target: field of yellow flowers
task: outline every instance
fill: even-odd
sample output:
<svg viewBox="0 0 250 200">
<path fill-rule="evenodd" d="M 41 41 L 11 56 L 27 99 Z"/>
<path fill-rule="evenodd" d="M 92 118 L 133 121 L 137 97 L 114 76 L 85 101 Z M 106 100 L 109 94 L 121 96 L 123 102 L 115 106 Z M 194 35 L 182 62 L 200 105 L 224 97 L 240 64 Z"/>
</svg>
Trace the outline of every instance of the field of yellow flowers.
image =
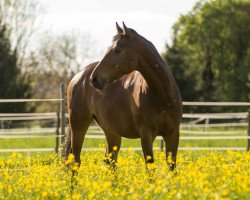
<svg viewBox="0 0 250 200">
<path fill-rule="evenodd" d="M 168 167 L 165 160 L 165 154 L 160 151 L 155 151 L 155 165 L 147 167 L 155 169 L 147 171 L 141 153 L 136 153 L 132 149 L 120 152 L 116 169 L 107 166 L 103 161 L 103 152 L 96 152 L 90 151 L 82 153 L 82 164 L 76 175 L 72 177 L 72 173 L 63 166 L 56 155 L 46 156 L 38 156 L 26 157 L 21 154 L 14 153 L 8 157 L 0 158 L 0 199 L 18 199 L 110 199 L 196 199 L 250 199 L 250 152 L 235 152 L 231 151 L 223 152 L 193 152 L 189 151 L 179 152 L 178 156 L 177 167 L 174 172 L 169 171 Z"/>
</svg>

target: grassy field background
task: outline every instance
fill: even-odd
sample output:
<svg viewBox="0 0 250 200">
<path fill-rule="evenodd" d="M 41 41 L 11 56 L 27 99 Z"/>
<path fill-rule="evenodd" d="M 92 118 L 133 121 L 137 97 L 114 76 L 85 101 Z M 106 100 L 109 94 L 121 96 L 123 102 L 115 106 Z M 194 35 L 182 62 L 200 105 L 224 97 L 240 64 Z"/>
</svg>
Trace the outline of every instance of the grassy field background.
<svg viewBox="0 0 250 200">
<path fill-rule="evenodd" d="M 54 148 L 56 143 L 56 138 L 51 137 L 49 138 L 36 138 L 26 139 L 28 138 L 16 139 L 11 138 L 5 139 L 0 138 L 0 149 L 4 149 L 27 148 Z M 247 147 L 247 140 L 242 140 L 238 139 L 236 140 L 181 140 L 179 146 L 180 147 Z M 106 141 L 105 139 L 92 139 L 86 138 L 83 144 L 83 148 L 91 148 L 105 147 Z M 209 128 L 208 131 L 236 131 L 237 133 L 233 135 L 242 136 L 247 136 L 246 131 L 247 132 L 246 128 Z M 129 139 L 123 138 L 121 147 L 141 147 L 140 140 L 138 139 Z M 219 136 L 217 135 L 202 134 L 196 135 L 186 134 L 181 132 L 181 136 Z M 155 140 L 154 144 L 155 148 L 160 146 L 160 140 Z M 97 133 L 93 133 L 90 129 L 87 133 L 87 135 L 94 135 Z M 54 134 L 44 133 L 43 136 L 55 135 Z M 196 131 L 200 131 L 205 130 L 200 128 L 198 129 L 191 129 Z M 230 133 L 228 136 L 233 136 Z M 225 133 L 223 136 L 227 136 Z M 96 134 L 99 135 L 101 134 Z"/>
</svg>

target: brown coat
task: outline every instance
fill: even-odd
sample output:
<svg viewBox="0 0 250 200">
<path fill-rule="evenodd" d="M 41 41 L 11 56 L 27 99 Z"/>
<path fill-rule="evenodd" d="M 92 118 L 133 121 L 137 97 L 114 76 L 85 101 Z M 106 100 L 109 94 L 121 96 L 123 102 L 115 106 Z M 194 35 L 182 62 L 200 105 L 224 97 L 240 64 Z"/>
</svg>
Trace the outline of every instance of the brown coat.
<svg viewBox="0 0 250 200">
<path fill-rule="evenodd" d="M 104 131 L 108 143 L 107 154 L 112 153 L 112 159 L 116 161 L 121 142 L 121 137 L 132 138 L 141 138 L 142 149 L 146 162 L 154 162 L 153 157 L 152 144 L 156 136 L 162 136 L 166 144 L 166 157 L 171 153 L 175 162 L 179 139 L 179 127 L 182 114 L 182 103 L 178 88 L 168 66 L 164 62 L 155 48 L 152 44 L 133 30 L 128 28 L 124 24 L 124 30 L 117 25 L 118 34 L 114 38 L 111 46 L 101 61 L 91 64 L 75 76 L 69 84 L 67 93 L 69 118 L 71 133 L 69 138 L 70 142 L 67 147 L 75 156 L 76 161 L 80 163 L 80 154 L 86 130 L 93 119 L 97 122 Z M 118 147 L 117 151 L 112 150 L 114 146 Z M 152 159 L 146 159 L 148 155 Z M 171 165 L 172 170 L 175 165 Z"/>
</svg>

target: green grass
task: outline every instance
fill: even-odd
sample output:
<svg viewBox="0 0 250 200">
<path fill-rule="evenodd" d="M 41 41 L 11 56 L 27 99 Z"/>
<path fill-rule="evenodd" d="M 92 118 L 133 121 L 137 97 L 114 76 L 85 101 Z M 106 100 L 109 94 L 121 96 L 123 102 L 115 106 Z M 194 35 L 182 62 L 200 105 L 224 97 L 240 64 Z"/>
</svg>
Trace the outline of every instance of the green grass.
<svg viewBox="0 0 250 200">
<path fill-rule="evenodd" d="M 26 139 L 0 139 L 0 149 L 4 149 L 27 148 L 53 148 L 55 147 L 56 139 L 54 138 L 36 138 L 28 139 L 24 138 Z M 179 146 L 182 147 L 246 147 L 247 145 L 247 140 L 181 140 Z M 88 148 L 93 147 L 93 148 L 102 147 L 106 143 L 106 139 L 93 139 L 85 138 L 85 140 L 83 146 L 84 148 Z M 139 139 L 125 139 L 125 137 L 122 141 L 122 147 L 139 147 L 141 146 L 140 141 Z M 215 131 L 227 131 L 225 130 L 234 131 L 242 131 L 242 133 L 238 134 L 233 134 L 235 135 L 242 136 L 246 135 L 246 129 L 240 128 L 211 128 L 208 130 Z M 208 135 L 193 135 L 181 133 L 181 136 L 210 136 Z M 160 140 L 155 140 L 154 145 L 155 146 L 160 146 Z M 93 134 L 95 133 L 88 132 L 88 134 L 94 135 Z M 203 129 L 194 129 L 198 131 Z M 210 135 L 213 136 L 218 136 L 216 135 Z M 47 134 L 42 134 L 45 135 L 49 135 Z"/>
</svg>

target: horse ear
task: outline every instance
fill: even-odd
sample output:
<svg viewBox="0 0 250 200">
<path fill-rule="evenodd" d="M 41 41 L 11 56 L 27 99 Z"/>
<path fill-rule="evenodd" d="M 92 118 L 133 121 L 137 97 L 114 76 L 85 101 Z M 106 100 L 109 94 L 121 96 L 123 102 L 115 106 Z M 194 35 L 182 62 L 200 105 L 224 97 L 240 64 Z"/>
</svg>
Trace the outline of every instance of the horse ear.
<svg viewBox="0 0 250 200">
<path fill-rule="evenodd" d="M 123 21 L 123 23 L 124 35 L 130 37 L 132 37 L 132 34 L 130 30 L 129 31 L 129 27 L 128 29 L 124 22 Z"/>
<path fill-rule="evenodd" d="M 116 21 L 116 26 L 117 32 L 118 34 L 122 34 L 123 33 L 123 29 L 119 26 L 117 22 Z"/>
</svg>

